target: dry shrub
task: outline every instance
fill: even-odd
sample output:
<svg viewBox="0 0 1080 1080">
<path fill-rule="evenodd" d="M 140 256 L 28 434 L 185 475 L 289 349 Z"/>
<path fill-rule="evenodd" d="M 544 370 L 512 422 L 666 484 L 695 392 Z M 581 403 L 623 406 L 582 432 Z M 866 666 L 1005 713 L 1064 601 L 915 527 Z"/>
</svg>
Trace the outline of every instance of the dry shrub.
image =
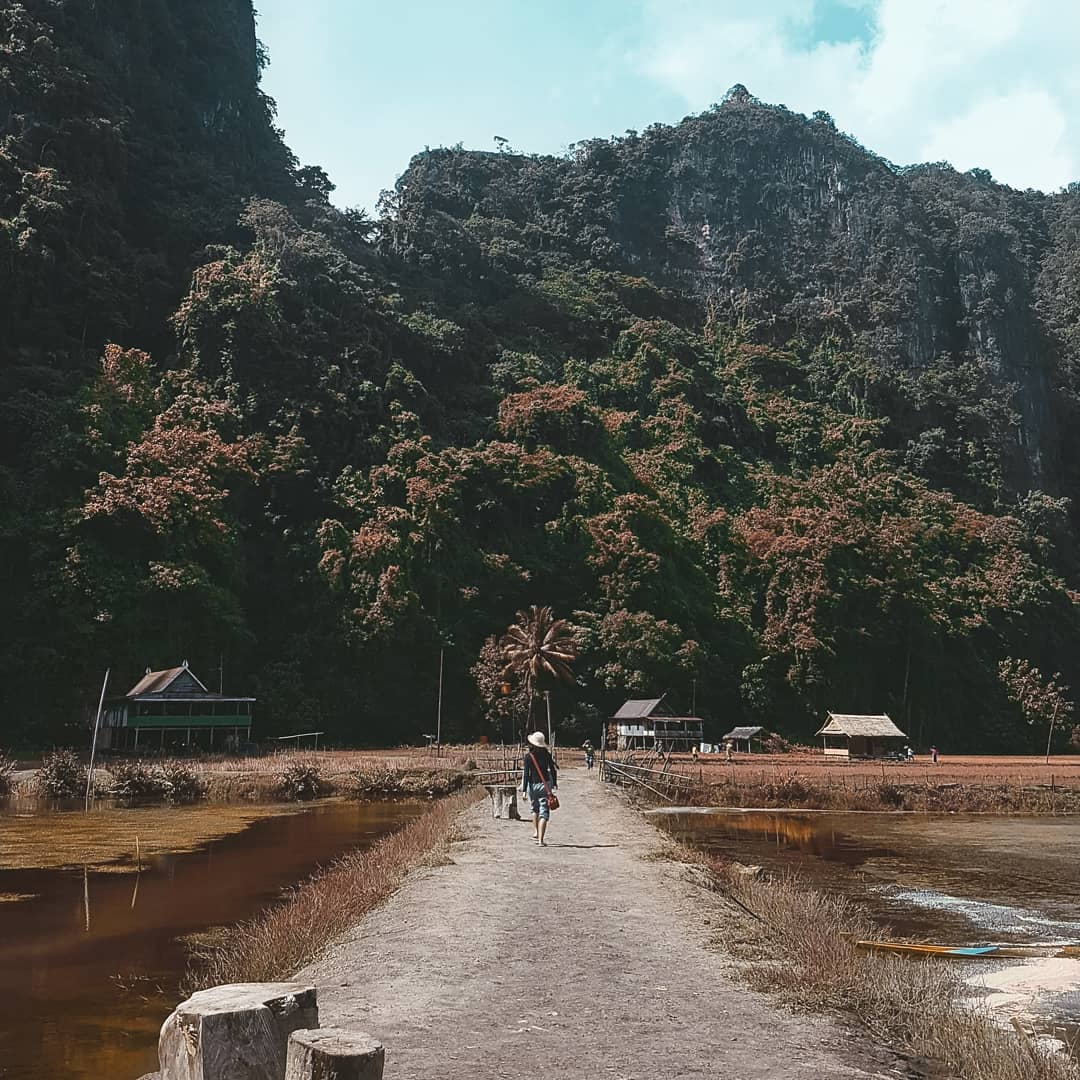
<svg viewBox="0 0 1080 1080">
<path fill-rule="evenodd" d="M 208 792 L 208 785 L 198 770 L 188 763 L 176 760 L 166 760 L 155 766 L 153 770 L 160 783 L 164 797 L 175 803 L 191 803 L 205 798 Z"/>
<path fill-rule="evenodd" d="M 853 1013 L 883 1038 L 895 1039 L 916 1053 L 946 1064 L 951 1074 L 966 1080 L 1080 1080 L 1080 1068 L 1072 1058 L 1000 1027 L 987 1013 L 974 1006 L 953 962 L 866 953 L 855 948 L 854 940 L 879 938 L 882 934 L 857 903 L 804 886 L 797 877 L 766 878 L 745 876 L 709 856 L 683 851 L 688 860 L 707 863 L 717 888 L 757 917 L 753 933 L 737 948 L 750 981 L 803 1006 L 844 1009 Z"/>
<path fill-rule="evenodd" d="M 445 839 L 457 815 L 478 800 L 475 791 L 467 791 L 435 803 L 430 810 L 366 850 L 348 854 L 291 891 L 282 904 L 245 923 L 228 928 L 209 945 L 195 941 L 186 986 L 187 991 L 224 983 L 272 981 L 286 978 L 316 959 L 324 948 L 355 925 L 364 914 L 386 899 L 400 884 L 408 871 Z"/>
<path fill-rule="evenodd" d="M 110 763 L 107 768 L 108 778 L 103 784 L 99 793 L 122 799 L 157 798 L 167 800 L 174 804 L 188 804 L 205 798 L 208 792 L 208 785 L 197 768 L 186 762 L 169 758 L 159 762 L 149 763 L 139 760 L 120 760 Z M 95 774 L 95 789 L 98 789 L 98 780 Z"/>
<path fill-rule="evenodd" d="M 425 797 L 431 798 L 442 797 L 460 790 L 473 780 L 463 771 L 447 769 L 401 769 L 379 764 L 353 769 L 349 775 L 353 796 L 363 798 Z"/>
<path fill-rule="evenodd" d="M 289 801 L 308 801 L 318 798 L 323 789 L 322 774 L 318 766 L 310 762 L 296 761 L 286 766 L 278 778 L 277 792 L 279 796 Z"/>
<path fill-rule="evenodd" d="M 122 760 L 109 764 L 108 771 L 111 781 L 110 793 L 119 798 L 144 798 L 164 795 L 161 776 L 156 775 L 152 767 L 141 761 Z"/>
<path fill-rule="evenodd" d="M 0 798 L 6 797 L 12 794 L 14 783 L 12 777 L 16 767 L 15 761 L 2 752 L 0 752 Z"/>
<path fill-rule="evenodd" d="M 34 789 L 37 794 L 51 798 L 77 798 L 85 793 L 87 782 L 87 769 L 73 750 L 57 749 L 46 755 L 34 779 Z"/>
</svg>

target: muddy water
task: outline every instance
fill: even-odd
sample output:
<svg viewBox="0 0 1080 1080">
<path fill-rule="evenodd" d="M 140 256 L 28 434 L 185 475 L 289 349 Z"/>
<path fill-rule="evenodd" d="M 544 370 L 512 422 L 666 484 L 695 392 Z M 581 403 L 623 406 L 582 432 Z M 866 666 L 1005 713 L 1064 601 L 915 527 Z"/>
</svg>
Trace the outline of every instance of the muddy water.
<svg viewBox="0 0 1080 1080">
<path fill-rule="evenodd" d="M 5 869 L 4 850 L 0 850 L 0 1076 L 5 1080 L 42 1080 L 60 1077 L 105 1080 L 131 1080 L 156 1067 L 156 1042 L 159 1025 L 177 1000 L 177 987 L 186 963 L 182 936 L 250 917 L 320 865 L 349 850 L 369 845 L 420 811 L 416 804 L 333 802 L 258 819 L 235 834 L 213 840 L 194 852 L 149 855 L 141 872 Z M 61 839 L 75 818 L 56 812 L 49 822 Z M 35 817 L 32 827 L 40 833 L 42 821 Z"/>
<path fill-rule="evenodd" d="M 815 884 L 858 897 L 881 923 L 902 934 L 936 942 L 980 940 L 1028 942 L 1080 941 L 1080 818 L 1070 817 L 1049 818 L 903 814 L 849 814 L 755 811 L 657 814 L 656 821 L 684 841 L 721 855 L 774 870 L 796 871 Z"/>
<path fill-rule="evenodd" d="M 814 886 L 856 898 L 889 934 L 939 944 L 985 944 L 1009 942 L 1043 944 L 1080 943 L 1080 818 L 1059 818 L 723 811 L 703 813 L 659 813 L 655 820 L 683 842 L 773 872 L 795 872 Z M 968 965 L 963 972 L 975 996 L 1005 1016 L 1017 1016 L 1037 1031 L 1080 1042 L 1080 959 L 1078 960 L 986 961 Z"/>
</svg>

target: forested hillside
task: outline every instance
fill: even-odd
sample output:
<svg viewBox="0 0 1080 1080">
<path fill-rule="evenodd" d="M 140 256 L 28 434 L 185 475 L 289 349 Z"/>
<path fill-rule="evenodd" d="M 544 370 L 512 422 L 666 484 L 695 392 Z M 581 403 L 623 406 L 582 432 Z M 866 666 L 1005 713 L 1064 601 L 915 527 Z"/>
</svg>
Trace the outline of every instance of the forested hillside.
<svg viewBox="0 0 1080 1080">
<path fill-rule="evenodd" d="M 714 731 L 745 720 L 805 738 L 825 709 L 888 711 L 918 740 L 947 748 L 1025 746 L 1036 741 L 998 683 L 999 660 L 1025 658 L 1077 685 L 1076 396 L 1080 375 L 1080 190 L 1047 197 L 937 165 L 898 170 L 839 133 L 825 114 L 806 119 L 734 89 L 720 106 L 680 124 L 578 145 L 566 159 L 442 149 L 416 156 L 375 222 L 335 209 L 322 171 L 299 168 L 274 129 L 249 0 L 80 5 L 29 0 L 0 7 L 0 489 L 2 743 L 75 739 L 103 669 L 111 664 L 119 684 L 185 658 L 208 680 L 258 695 L 264 731 L 326 730 L 345 742 L 406 740 L 430 729 L 440 648 L 446 648 L 447 716 L 457 734 L 502 734 L 471 673 L 484 643 L 528 603 L 550 604 L 577 627 L 579 683 L 556 703 L 589 723 L 628 693 L 663 693 L 688 708 L 691 683 Z"/>
</svg>

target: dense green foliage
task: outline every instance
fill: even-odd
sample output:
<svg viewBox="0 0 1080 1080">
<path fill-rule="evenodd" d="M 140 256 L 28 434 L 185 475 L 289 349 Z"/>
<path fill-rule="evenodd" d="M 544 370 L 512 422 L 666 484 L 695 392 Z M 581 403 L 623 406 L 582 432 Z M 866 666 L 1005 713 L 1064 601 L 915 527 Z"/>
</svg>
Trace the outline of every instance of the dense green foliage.
<svg viewBox="0 0 1080 1080">
<path fill-rule="evenodd" d="M 257 90 L 259 60 L 248 1 L 118 5 L 111 16 L 38 0 L 0 13 L 0 284 L 9 298 L 0 339 L 2 370 L 3 739 L 19 743 L 74 737 L 101 670 L 111 664 L 120 682 L 184 658 L 207 679 L 223 666 L 225 688 L 257 694 L 262 731 L 326 730 L 344 742 L 413 739 L 433 727 L 439 649 L 446 650 L 445 735 L 502 734 L 510 719 L 493 697 L 496 636 L 519 609 L 546 603 L 575 627 L 577 686 L 553 692 L 556 708 L 593 725 L 627 694 L 662 694 L 688 708 L 691 682 L 714 729 L 747 719 L 805 738 L 825 709 L 889 711 L 916 740 L 945 748 L 1027 746 L 1035 737 L 997 678 L 1002 658 L 1025 657 L 1076 682 L 1076 559 L 1069 499 L 1078 462 L 1080 192 L 1050 198 L 937 166 L 899 172 L 836 132 L 826 116 L 807 120 L 734 91 L 722 106 L 682 124 L 580 145 L 566 160 L 443 150 L 418 155 L 388 201 L 380 225 L 333 208 L 323 174 L 298 168 L 271 127 L 272 106 Z"/>
</svg>

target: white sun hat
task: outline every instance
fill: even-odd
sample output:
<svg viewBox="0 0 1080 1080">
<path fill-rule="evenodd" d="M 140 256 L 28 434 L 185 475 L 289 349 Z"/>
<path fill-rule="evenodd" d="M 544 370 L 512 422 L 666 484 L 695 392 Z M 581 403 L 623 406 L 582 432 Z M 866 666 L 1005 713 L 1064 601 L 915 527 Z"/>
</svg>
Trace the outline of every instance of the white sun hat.
<svg viewBox="0 0 1080 1080">
<path fill-rule="evenodd" d="M 546 740 L 543 732 L 537 731 L 527 736 L 527 740 L 531 745 L 542 748 L 546 746 Z"/>
</svg>

